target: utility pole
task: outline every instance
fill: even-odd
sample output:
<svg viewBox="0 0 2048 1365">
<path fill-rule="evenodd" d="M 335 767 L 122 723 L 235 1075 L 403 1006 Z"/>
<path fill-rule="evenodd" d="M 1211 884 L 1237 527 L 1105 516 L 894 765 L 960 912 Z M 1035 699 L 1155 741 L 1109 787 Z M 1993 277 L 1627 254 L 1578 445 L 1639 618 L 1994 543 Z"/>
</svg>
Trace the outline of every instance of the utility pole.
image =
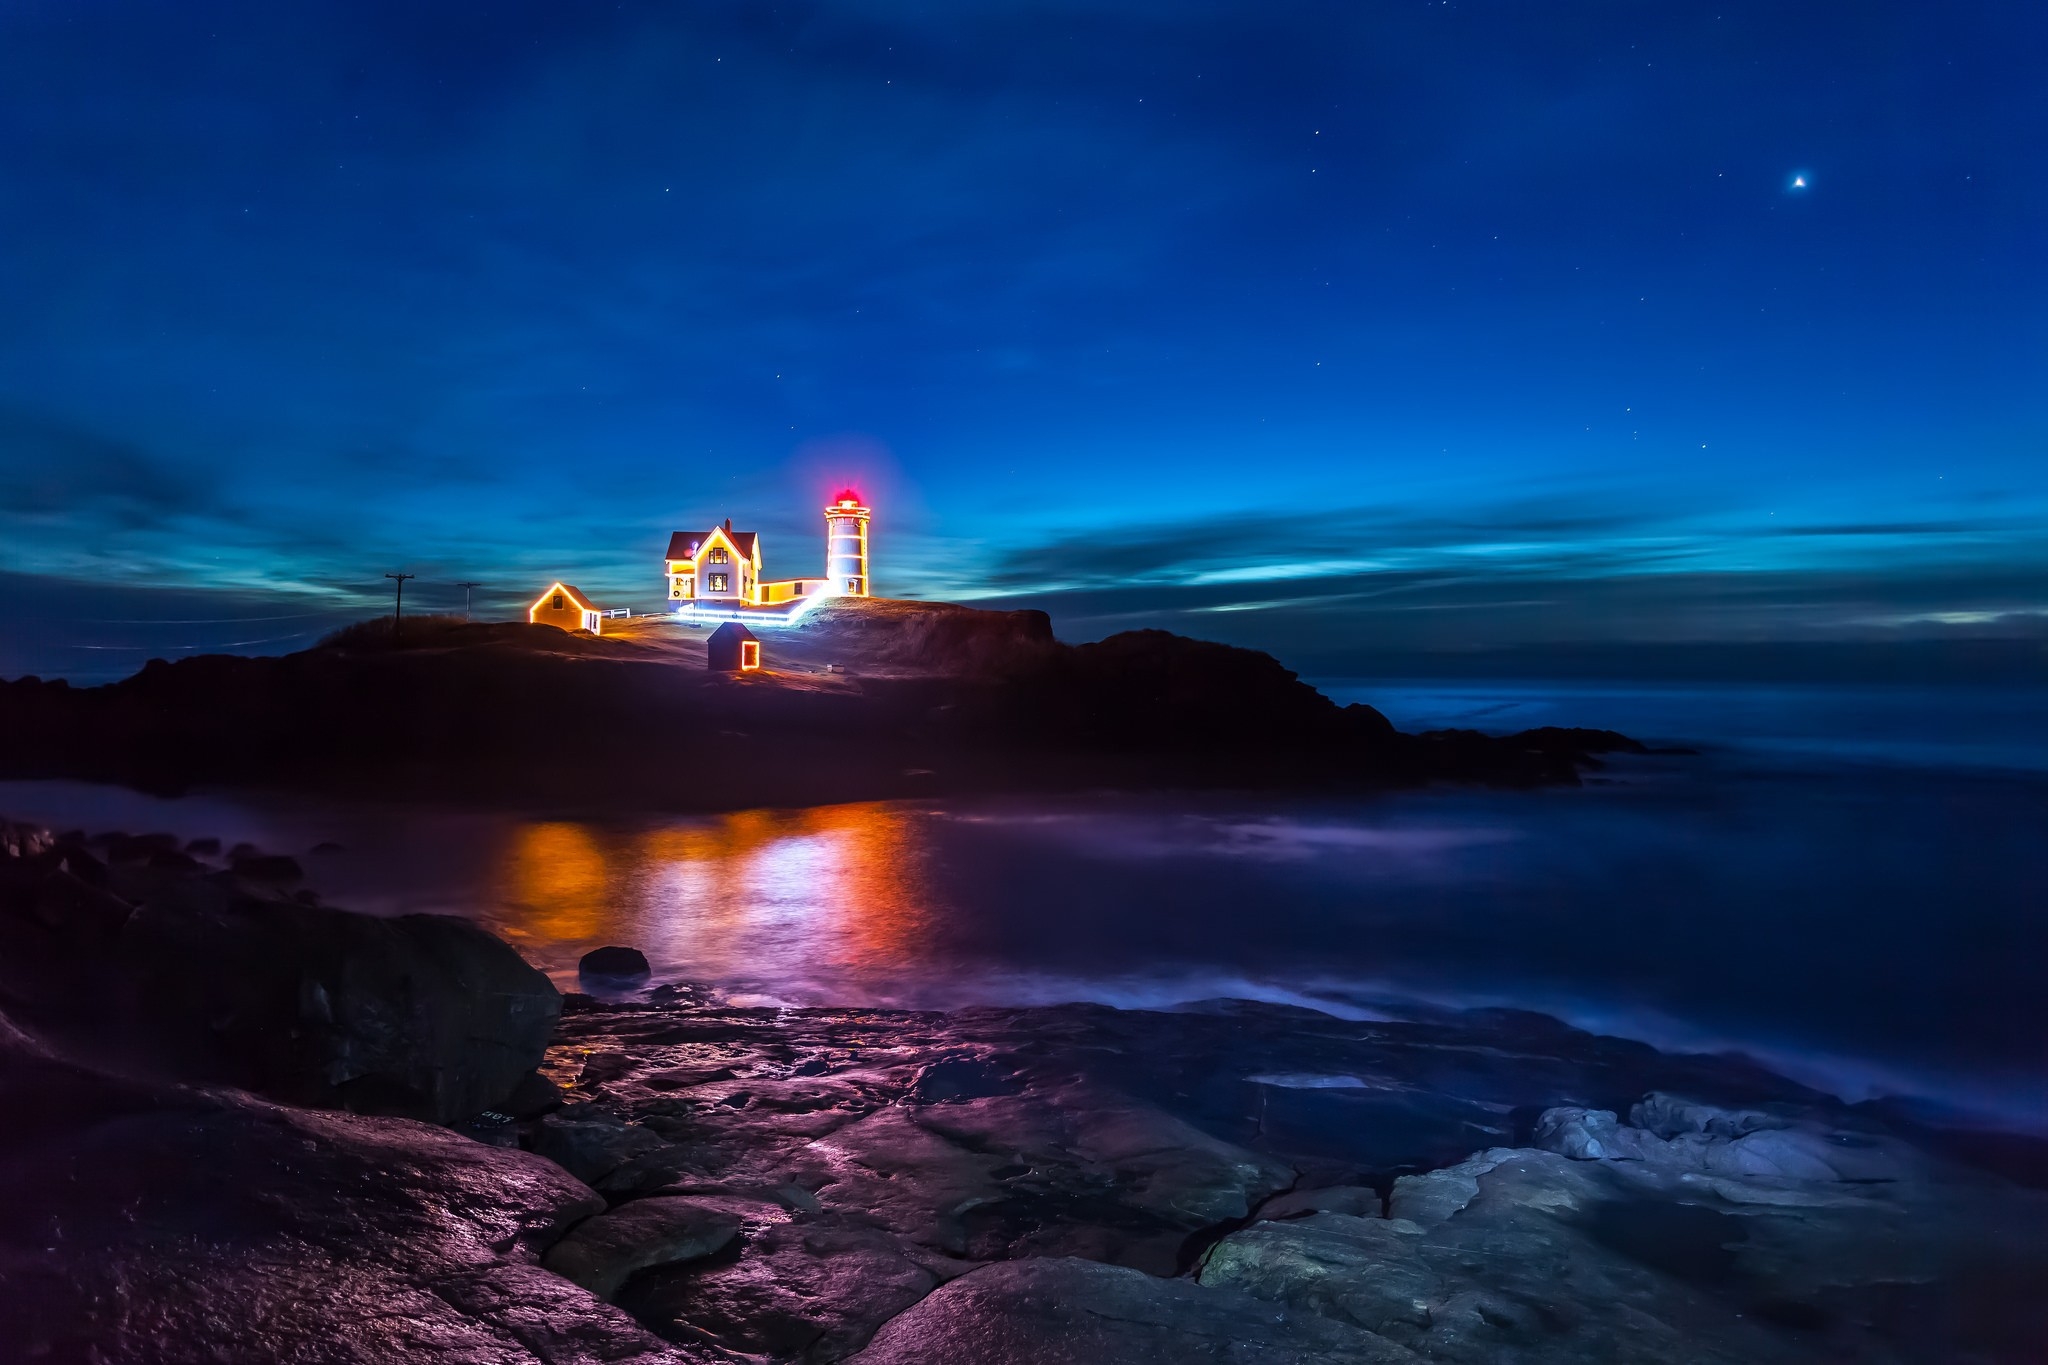
<svg viewBox="0 0 2048 1365">
<path fill-rule="evenodd" d="M 466 594 L 465 605 L 465 618 L 469 619 L 473 614 L 473 588 L 483 585 L 480 582 L 457 582 L 456 586 L 463 588 Z"/>
<path fill-rule="evenodd" d="M 385 578 L 394 580 L 396 584 L 396 594 L 394 612 L 394 636 L 396 635 L 402 615 L 402 602 L 403 582 L 415 578 L 416 575 L 408 573 L 385 573 Z"/>
</svg>

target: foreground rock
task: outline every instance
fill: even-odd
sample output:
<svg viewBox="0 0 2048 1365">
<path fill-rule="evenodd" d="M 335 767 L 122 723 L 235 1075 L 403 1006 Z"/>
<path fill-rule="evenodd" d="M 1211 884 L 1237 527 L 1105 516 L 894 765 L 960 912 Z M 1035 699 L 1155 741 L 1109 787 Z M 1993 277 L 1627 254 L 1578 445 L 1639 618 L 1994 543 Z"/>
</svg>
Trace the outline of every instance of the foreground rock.
<svg viewBox="0 0 2048 1365">
<path fill-rule="evenodd" d="M 142 1065 L 179 1077 L 226 1083 L 297 1104 L 456 1122 L 507 1100 L 540 1060 L 559 1013 L 559 995 L 546 978 L 474 922 L 447 916 L 376 917 L 329 908 L 244 874 L 249 857 L 216 871 L 181 853 L 174 862 L 121 835 L 101 840 L 104 861 L 83 840 L 25 831 L 10 841 L 15 856 L 0 856 L 0 1006 L 85 1055 L 108 1063 Z"/>
<path fill-rule="evenodd" d="M 663 1341 L 539 1262 L 541 1250 L 571 1225 L 603 1209 L 603 1200 L 544 1159 L 481 1145 L 446 1129 L 407 1120 L 315 1113 L 222 1093 L 113 1080 L 36 1052 L 17 1030 L 0 1052 L 0 1104 L 11 1117 L 0 1129 L 0 1344 L 3 1358 L 147 1365 L 168 1360 L 336 1362 L 604 1362 L 681 1365 L 708 1357 Z"/>
<path fill-rule="evenodd" d="M 638 1200 L 612 1212 L 599 1214 L 580 1223 L 569 1236 L 550 1249 L 544 1262 L 547 1267 L 603 1298 L 610 1299 L 631 1274 L 651 1266 L 683 1263 L 711 1255 L 730 1243 L 741 1229 L 741 1220 L 715 1202 L 670 1197 Z"/>
<path fill-rule="evenodd" d="M 1419 1358 L 1371 1335 L 1350 1330 L 1313 1312 L 1276 1311 L 1244 1294 L 1205 1288 L 1184 1280 L 1158 1280 L 1137 1271 L 1069 1258 L 1018 1261 L 988 1267 L 949 1285 L 890 1322 L 854 1360 L 859 1365 L 1022 1365 L 1026 1362 L 1114 1362 L 1118 1365 L 1181 1365 L 1189 1361 L 1226 1362 L 1230 1365 L 1297 1365 L 1311 1361 L 1340 1365 L 1393 1365 Z"/>
<path fill-rule="evenodd" d="M 2032 1359 L 2048 1336 L 2048 1309 L 2024 1286 L 2048 1282 L 2048 1239 L 2025 1228 L 2048 1217 L 2048 1197 L 1932 1160 L 1908 1146 L 1861 1131 L 1756 1111 L 1727 1110 L 1651 1095 L 1635 1110 L 1680 1126 L 1684 1156 L 1659 1147 L 1673 1136 L 1601 1122 L 1611 1152 L 1575 1158 L 1541 1150 L 1496 1148 L 1446 1169 L 1396 1180 L 1385 1218 L 1330 1212 L 1257 1224 L 1227 1236 L 1206 1254 L 1199 1281 L 1340 1322 L 1434 1360 L 1469 1362 L 1724 1362 Z M 1546 1112 L 1536 1130 L 1555 1145 L 1581 1150 L 1584 1109 Z M 1744 1148 L 1767 1133 L 1781 1141 Z"/>
<path fill-rule="evenodd" d="M 1858 1111 L 1731 1058 L 1670 1056 L 1524 1014 L 1483 1012 L 1407 1022 L 1349 1023 L 1306 1011 L 1241 1003 L 1168 1014 L 1080 1006 L 929 1014 L 725 1009 L 667 987 L 641 1005 L 571 998 L 548 1068 L 571 1103 L 522 1137 L 542 1150 L 559 1124 L 583 1126 L 615 1148 L 594 1183 L 619 1213 L 666 1200 L 718 1201 L 741 1230 L 718 1254 L 632 1273 L 615 1301 L 663 1337 L 779 1360 L 1016 1362 L 1157 1360 L 1810 1361 L 2032 1360 L 2048 1334 L 2026 1285 L 2048 1276 L 2048 1198 L 1933 1154 Z M 1586 1133 L 1635 1156 L 1584 1155 Z"/>
<path fill-rule="evenodd" d="M 1848 1106 L 1732 1057 L 1670 1055 L 1519 1012 L 1480 1011 L 1363 1022 L 1241 1001 L 1160 1013 L 1082 1006 L 930 1012 L 734 1009 L 689 988 L 660 987 L 630 999 L 558 998 L 502 946 L 450 920 L 365 920 L 200 861 L 217 855 L 153 835 L 82 841 L 0 823 L 0 989 L 22 1009 L 0 1027 L 0 1355 L 61 1360 L 540 1361 L 966 1362 L 975 1365 L 1212 1360 L 1242 1362 L 2021 1362 L 2048 1358 L 2048 1196 L 1951 1155 L 2003 1162 L 2026 1142 L 1955 1144 L 1883 1107 Z M 269 1103 L 234 1090 L 116 1078 L 150 1065 L 329 1106 L 381 1107 L 465 1120 L 460 1130 Z M 544 1056 L 537 1024 L 563 1013 Z"/>
</svg>

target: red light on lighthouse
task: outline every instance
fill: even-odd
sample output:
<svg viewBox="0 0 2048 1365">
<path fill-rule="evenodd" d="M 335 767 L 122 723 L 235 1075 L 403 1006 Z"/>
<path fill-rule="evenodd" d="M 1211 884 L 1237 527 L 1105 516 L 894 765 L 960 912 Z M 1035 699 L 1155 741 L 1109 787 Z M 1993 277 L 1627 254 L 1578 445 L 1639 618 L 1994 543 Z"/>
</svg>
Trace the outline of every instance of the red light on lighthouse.
<svg viewBox="0 0 2048 1365">
<path fill-rule="evenodd" d="M 870 509 L 862 503 L 857 491 L 845 487 L 824 510 L 827 527 L 826 575 L 830 592 L 835 596 L 867 597 L 871 591 L 868 573 L 868 529 Z"/>
</svg>

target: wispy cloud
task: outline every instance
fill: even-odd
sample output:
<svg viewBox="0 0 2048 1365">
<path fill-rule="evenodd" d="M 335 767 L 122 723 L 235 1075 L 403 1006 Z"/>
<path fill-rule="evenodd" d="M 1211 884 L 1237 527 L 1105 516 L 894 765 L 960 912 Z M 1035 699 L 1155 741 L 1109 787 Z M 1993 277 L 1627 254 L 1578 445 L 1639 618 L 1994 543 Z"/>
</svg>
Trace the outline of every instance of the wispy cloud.
<svg viewBox="0 0 2048 1365">
<path fill-rule="evenodd" d="M 1781 524 L 1773 513 L 1735 510 L 1665 511 L 1643 506 L 1588 507 L 1591 498 L 1508 499 L 1457 510 L 1396 506 L 1340 507 L 1208 517 L 1178 523 L 1093 528 L 1006 550 L 996 557 L 975 593 L 986 597 L 1083 592 L 1144 586 L 1227 590 L 1283 582 L 1317 584 L 1302 591 L 1319 600 L 1414 589 L 1437 574 L 1469 575 L 1497 586 L 1503 579 L 1759 571 L 1843 570 L 1865 563 L 1878 547 L 1887 551 L 1887 569 L 1955 562 L 2039 561 L 2048 554 L 2048 531 L 2039 520 L 2004 513 L 1879 522 Z M 1205 610 L 1248 610 L 1264 599 L 1281 606 L 1297 599 L 1266 592 L 1205 604 Z"/>
<path fill-rule="evenodd" d="M 2048 636 L 2048 528 L 2005 507 L 1907 520 L 1779 525 L 1775 517 L 1716 509 L 1705 516 L 1567 505 L 1551 499 L 1519 499 L 1465 509 L 1341 508 L 1289 515 L 1267 512 L 1130 528 L 1099 528 L 1004 552 L 990 576 L 999 600 L 1046 608 L 1067 635 L 1083 639 L 1147 622 L 1263 648 L 1306 667 L 1341 670 L 1399 656 L 1447 659 L 1483 651 L 1633 646 L 1649 652 L 1681 645 Z"/>
</svg>

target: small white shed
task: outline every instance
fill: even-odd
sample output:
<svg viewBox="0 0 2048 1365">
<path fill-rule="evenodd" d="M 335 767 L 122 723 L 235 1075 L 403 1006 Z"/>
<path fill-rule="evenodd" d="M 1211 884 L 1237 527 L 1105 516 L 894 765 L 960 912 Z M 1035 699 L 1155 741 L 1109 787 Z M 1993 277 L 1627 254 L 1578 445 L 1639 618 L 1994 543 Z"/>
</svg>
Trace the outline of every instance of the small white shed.
<svg viewBox="0 0 2048 1365">
<path fill-rule="evenodd" d="M 530 623 L 554 625 L 566 631 L 584 630 L 594 635 L 602 634 L 603 614 L 576 588 L 557 581 L 529 608 Z"/>
</svg>

